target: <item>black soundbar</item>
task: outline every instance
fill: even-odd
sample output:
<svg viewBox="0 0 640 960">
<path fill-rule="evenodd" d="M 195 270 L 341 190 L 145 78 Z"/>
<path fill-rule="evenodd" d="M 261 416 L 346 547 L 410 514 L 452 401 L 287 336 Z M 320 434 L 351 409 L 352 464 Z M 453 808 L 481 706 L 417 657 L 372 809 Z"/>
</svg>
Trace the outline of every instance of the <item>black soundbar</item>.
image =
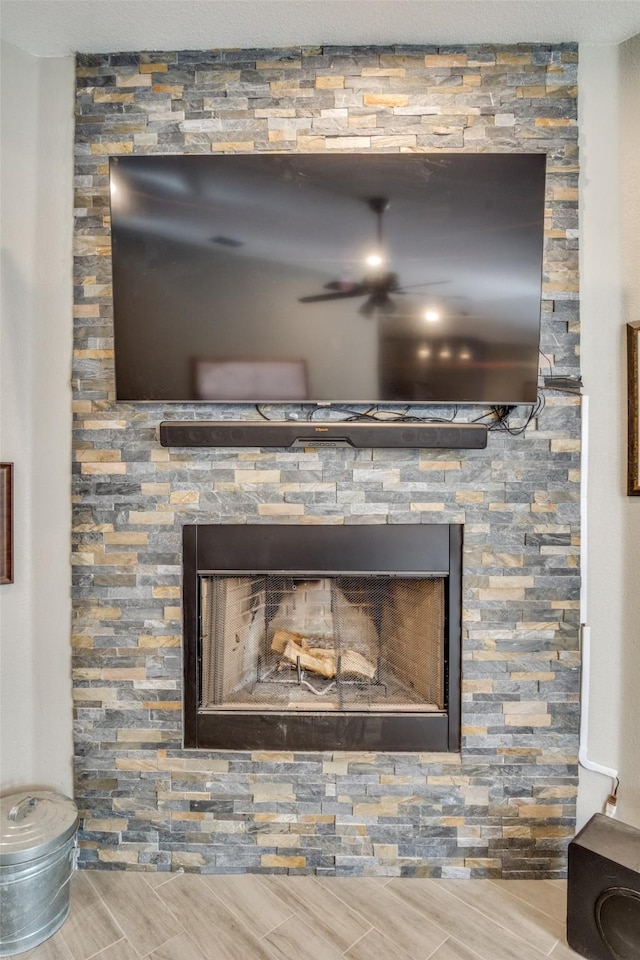
<svg viewBox="0 0 640 960">
<path fill-rule="evenodd" d="M 487 446 L 487 428 L 485 424 L 449 423 L 416 423 L 405 421 L 378 422 L 296 421 L 165 421 L 160 424 L 160 443 L 166 447 L 275 447 L 279 448 L 320 447 L 383 448 L 454 448 L 481 449 Z"/>
</svg>

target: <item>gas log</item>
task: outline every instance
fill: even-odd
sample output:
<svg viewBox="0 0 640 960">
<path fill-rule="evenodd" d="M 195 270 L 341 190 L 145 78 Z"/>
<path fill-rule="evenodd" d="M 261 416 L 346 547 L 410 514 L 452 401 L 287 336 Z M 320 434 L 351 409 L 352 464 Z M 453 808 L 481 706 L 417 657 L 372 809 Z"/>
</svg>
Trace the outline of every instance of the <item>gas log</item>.
<svg viewBox="0 0 640 960">
<path fill-rule="evenodd" d="M 338 657 L 334 649 L 312 646 L 310 640 L 297 633 L 280 629 L 274 633 L 271 647 L 273 651 L 281 654 L 285 660 L 294 665 L 299 662 L 301 668 L 318 674 L 328 679 L 336 677 Z M 374 665 L 359 653 L 351 650 L 343 650 L 339 655 L 341 675 L 353 674 L 370 680 L 374 678 L 376 670 Z"/>
</svg>

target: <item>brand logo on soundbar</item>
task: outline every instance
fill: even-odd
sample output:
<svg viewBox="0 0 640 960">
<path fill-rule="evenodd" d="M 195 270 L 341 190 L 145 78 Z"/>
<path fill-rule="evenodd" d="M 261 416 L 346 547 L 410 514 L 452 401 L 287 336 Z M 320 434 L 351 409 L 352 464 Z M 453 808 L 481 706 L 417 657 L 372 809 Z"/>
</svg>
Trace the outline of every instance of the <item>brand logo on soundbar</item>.
<svg viewBox="0 0 640 960">
<path fill-rule="evenodd" d="M 314 428 L 315 432 L 328 432 L 329 427 L 316 427 Z"/>
</svg>

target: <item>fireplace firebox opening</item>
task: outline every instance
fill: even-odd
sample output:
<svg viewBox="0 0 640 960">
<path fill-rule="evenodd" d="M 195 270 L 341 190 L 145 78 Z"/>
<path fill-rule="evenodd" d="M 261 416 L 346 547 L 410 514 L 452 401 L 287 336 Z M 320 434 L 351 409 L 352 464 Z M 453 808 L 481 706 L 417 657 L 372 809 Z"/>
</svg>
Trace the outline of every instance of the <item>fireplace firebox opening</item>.
<svg viewBox="0 0 640 960">
<path fill-rule="evenodd" d="M 461 554 L 462 528 L 458 525 L 420 525 L 313 527 L 290 525 L 189 525 L 184 528 L 184 656 L 185 661 L 184 746 L 217 749 L 295 749 L 458 750 L 460 723 Z"/>
</svg>

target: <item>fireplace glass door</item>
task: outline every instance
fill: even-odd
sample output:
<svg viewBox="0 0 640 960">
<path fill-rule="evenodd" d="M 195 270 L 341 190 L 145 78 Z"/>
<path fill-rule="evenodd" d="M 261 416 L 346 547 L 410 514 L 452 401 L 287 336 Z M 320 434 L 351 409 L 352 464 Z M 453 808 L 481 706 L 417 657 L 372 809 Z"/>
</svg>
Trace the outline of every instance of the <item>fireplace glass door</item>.
<svg viewBox="0 0 640 960">
<path fill-rule="evenodd" d="M 444 661 L 445 619 L 444 578 L 404 578 L 373 576 L 347 576 L 304 578 L 281 576 L 202 576 L 200 580 L 201 600 L 201 708 L 250 711 L 360 711 L 365 710 L 442 711 L 445 707 Z"/>
</svg>

